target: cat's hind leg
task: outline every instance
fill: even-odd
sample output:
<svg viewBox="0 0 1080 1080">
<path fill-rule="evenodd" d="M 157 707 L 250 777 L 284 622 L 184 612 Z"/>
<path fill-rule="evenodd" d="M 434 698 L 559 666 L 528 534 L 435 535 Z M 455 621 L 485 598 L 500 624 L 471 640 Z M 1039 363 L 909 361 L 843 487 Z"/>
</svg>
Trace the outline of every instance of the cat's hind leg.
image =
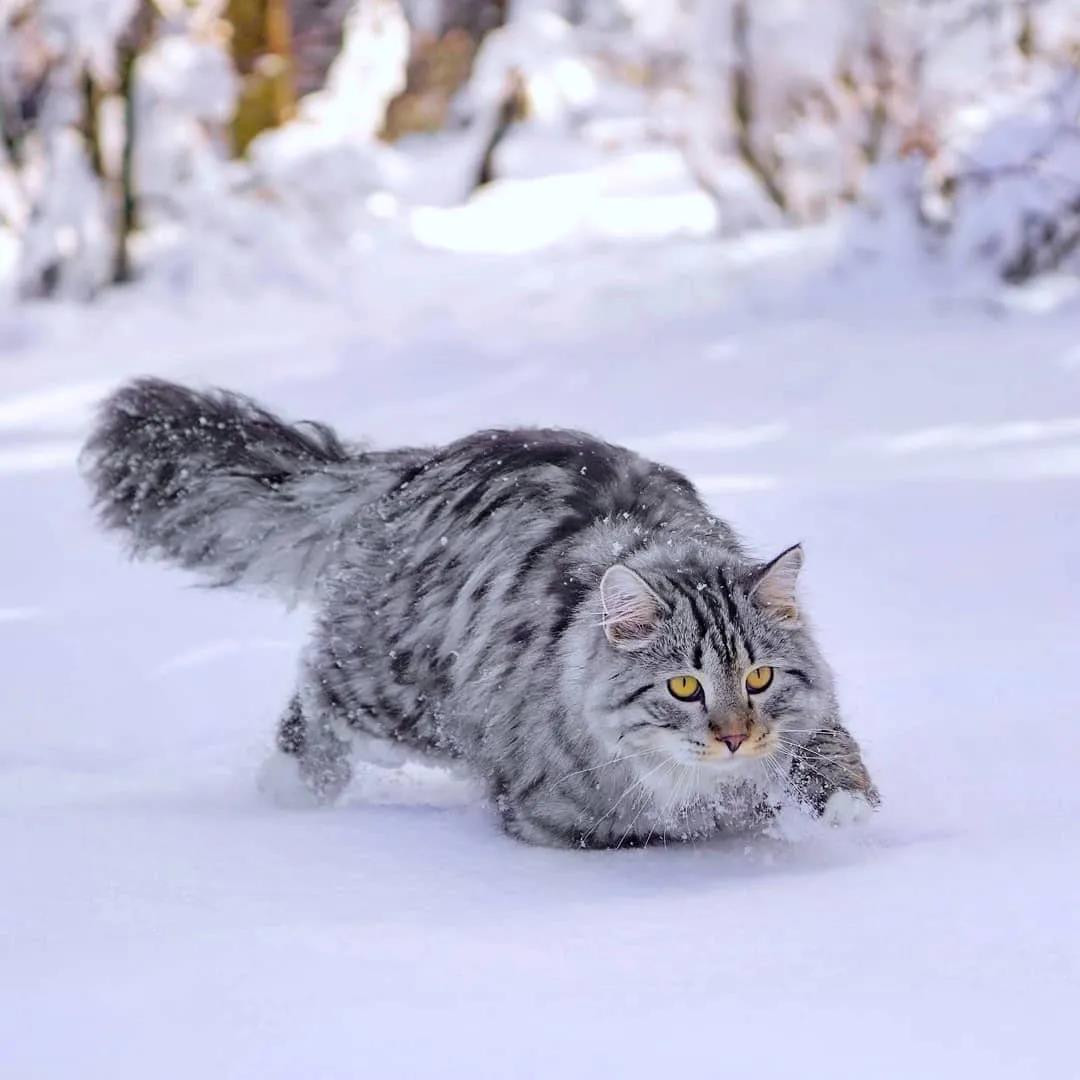
<svg viewBox="0 0 1080 1080">
<path fill-rule="evenodd" d="M 350 746 L 340 718 L 335 717 L 333 707 L 316 688 L 308 685 L 294 695 L 280 719 L 276 737 L 276 751 L 263 767 L 258 781 L 260 790 L 274 801 L 283 805 L 313 805 L 330 803 L 339 797 L 351 780 Z"/>
</svg>

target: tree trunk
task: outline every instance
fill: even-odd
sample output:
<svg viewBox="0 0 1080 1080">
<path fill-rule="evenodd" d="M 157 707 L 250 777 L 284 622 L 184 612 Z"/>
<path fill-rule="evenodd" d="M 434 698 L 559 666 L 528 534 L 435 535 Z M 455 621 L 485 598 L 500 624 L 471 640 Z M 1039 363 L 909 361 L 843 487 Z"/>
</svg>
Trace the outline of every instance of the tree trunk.
<svg viewBox="0 0 1080 1080">
<path fill-rule="evenodd" d="M 242 154 L 254 138 L 264 130 L 281 125 L 295 114 L 296 101 L 291 21 L 287 0 L 228 0 L 225 17 L 233 28 L 232 53 L 234 64 L 244 83 L 232 125 L 235 153 Z"/>
<path fill-rule="evenodd" d="M 114 284 L 128 283 L 133 277 L 130 249 L 131 238 L 138 224 L 138 205 L 134 174 L 134 152 L 138 135 L 134 95 L 135 91 L 135 68 L 139 56 L 149 43 L 156 18 L 156 11 L 151 0 L 140 0 L 133 19 L 118 44 L 118 92 L 123 105 L 124 126 L 119 179 L 119 211 L 111 279 Z"/>
<path fill-rule="evenodd" d="M 758 180 L 772 202 L 783 212 L 787 212 L 787 200 L 772 166 L 758 150 L 753 139 L 754 111 L 753 84 L 754 75 L 750 41 L 749 0 L 736 0 L 732 7 L 732 37 L 733 49 L 732 78 L 732 106 L 736 137 L 736 148 L 744 163 Z"/>
<path fill-rule="evenodd" d="M 494 156 L 498 148 L 516 122 L 524 118 L 528 111 L 528 101 L 525 80 L 517 69 L 512 69 L 508 76 L 506 89 L 497 111 L 492 129 L 483 151 L 473 190 L 489 183 L 496 178 Z"/>
</svg>

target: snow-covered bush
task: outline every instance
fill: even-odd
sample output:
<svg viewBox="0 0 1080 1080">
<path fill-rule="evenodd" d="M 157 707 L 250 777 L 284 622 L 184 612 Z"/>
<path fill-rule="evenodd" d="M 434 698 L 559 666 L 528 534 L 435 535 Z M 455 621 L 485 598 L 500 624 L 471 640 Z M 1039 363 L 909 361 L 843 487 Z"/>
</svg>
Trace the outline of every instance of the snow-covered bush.
<svg viewBox="0 0 1080 1080">
<path fill-rule="evenodd" d="M 1041 272 L 1071 266 L 1080 270 L 1080 73 L 1074 70 L 1055 78 L 1050 86 L 1017 101 L 1014 109 L 997 118 L 960 159 L 952 184 L 954 189 L 954 247 L 958 258 L 988 265 L 1010 281 L 1021 282 Z"/>
</svg>

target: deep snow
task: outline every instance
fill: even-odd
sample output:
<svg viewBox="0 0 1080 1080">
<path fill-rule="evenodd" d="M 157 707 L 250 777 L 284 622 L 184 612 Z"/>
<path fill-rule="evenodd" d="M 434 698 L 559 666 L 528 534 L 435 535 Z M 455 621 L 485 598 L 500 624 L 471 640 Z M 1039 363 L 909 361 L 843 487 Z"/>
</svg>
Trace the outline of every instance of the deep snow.
<svg viewBox="0 0 1080 1080">
<path fill-rule="evenodd" d="M 385 255 L 326 295 L 246 294 L 231 302 L 143 289 L 82 309 L 42 306 L 0 313 L 0 849 L 0 1066 L 5 1077 L 242 1078 L 458 1076 L 1058 1077 L 1074 1074 L 1073 1022 L 1080 983 L 1080 783 L 1076 650 L 1080 517 L 1080 315 L 1075 300 L 1041 315 L 996 302 L 933 302 L 912 274 L 799 275 L 826 256 L 809 235 L 790 251 L 783 237 L 734 256 L 694 243 L 518 258 Z M 95 532 L 73 461 L 95 399 L 135 371 L 242 388 L 291 416 L 323 418 L 380 443 L 441 441 L 479 426 L 525 422 L 583 426 L 685 469 L 763 554 L 803 540 L 807 601 L 836 670 L 843 703 L 885 797 L 884 810 L 863 830 L 619 853 L 537 851 L 506 840 L 466 786 L 421 774 L 364 777 L 342 808 L 291 813 L 260 801 L 253 782 L 289 688 L 306 618 L 259 599 L 193 588 L 180 572 L 125 563 L 116 542 Z"/>
</svg>

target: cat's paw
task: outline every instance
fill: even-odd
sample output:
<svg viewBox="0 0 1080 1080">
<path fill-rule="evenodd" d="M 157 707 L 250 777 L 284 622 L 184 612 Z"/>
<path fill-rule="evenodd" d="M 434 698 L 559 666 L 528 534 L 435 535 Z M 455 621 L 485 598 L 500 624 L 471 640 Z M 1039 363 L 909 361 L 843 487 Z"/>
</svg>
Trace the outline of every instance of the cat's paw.
<svg viewBox="0 0 1080 1080">
<path fill-rule="evenodd" d="M 866 796 L 858 792 L 838 790 L 828 798 L 821 815 L 821 820 L 827 825 L 834 828 L 843 828 L 863 824 L 870 820 L 874 812 L 874 806 Z"/>
<path fill-rule="evenodd" d="M 275 806 L 288 809 L 303 809 L 320 806 L 323 802 L 304 780 L 297 759 L 284 753 L 273 753 L 261 766 L 256 777 L 256 789 L 261 796 Z"/>
</svg>

